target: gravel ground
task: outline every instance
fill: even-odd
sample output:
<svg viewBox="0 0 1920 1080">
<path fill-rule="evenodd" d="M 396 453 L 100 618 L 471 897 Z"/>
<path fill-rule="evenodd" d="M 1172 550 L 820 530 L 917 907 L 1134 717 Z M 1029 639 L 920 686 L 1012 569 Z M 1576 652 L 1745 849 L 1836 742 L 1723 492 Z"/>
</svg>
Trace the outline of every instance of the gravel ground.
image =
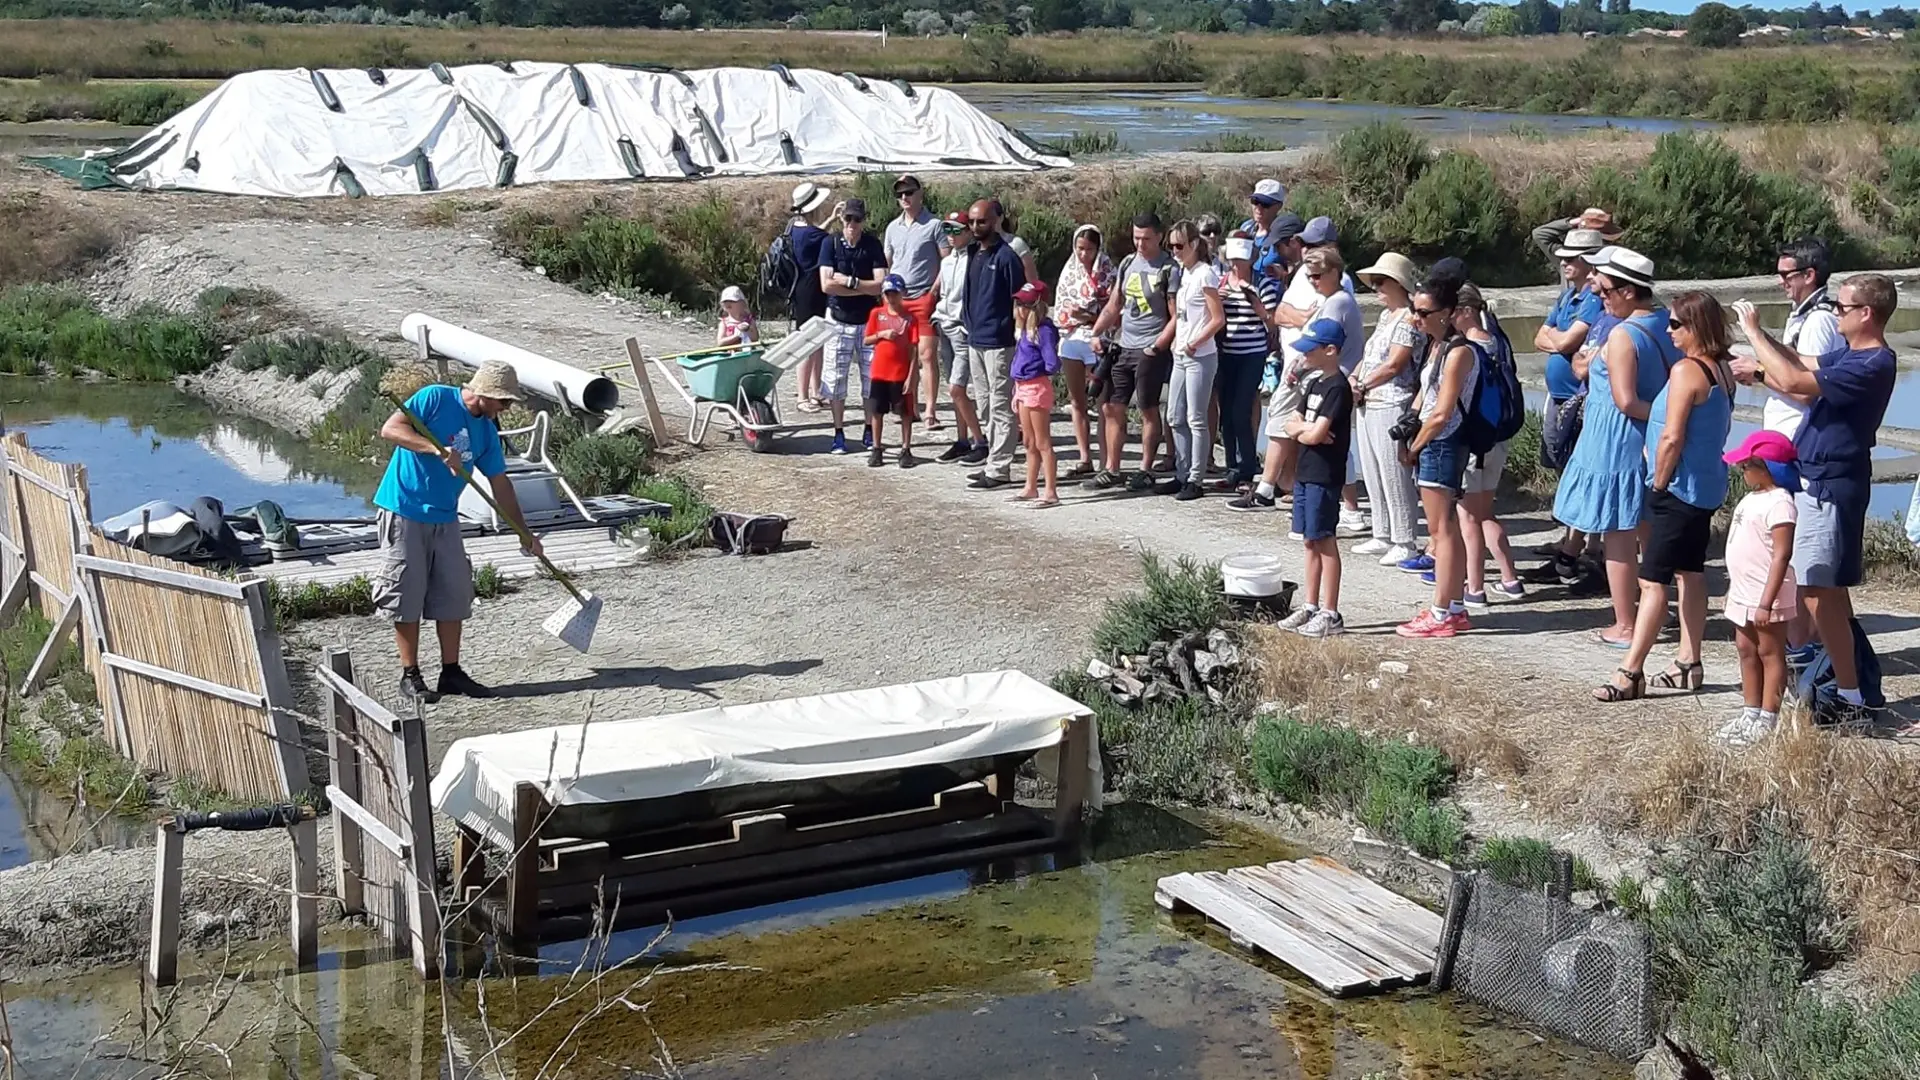
<svg viewBox="0 0 1920 1080">
<path fill-rule="evenodd" d="M 543 637 L 537 624 L 561 600 L 557 588 L 537 581 L 480 609 L 466 636 L 469 669 L 504 692 L 500 701 L 446 701 L 429 710 L 430 755 L 461 736 L 598 718 L 612 719 L 1014 666 L 1042 676 L 1084 659 L 1087 633 L 1107 599 L 1137 584 L 1137 548 L 1214 559 L 1240 551 L 1278 552 L 1296 579 L 1303 569 L 1299 546 L 1286 542 L 1283 516 L 1230 514 L 1219 497 L 1192 503 L 1071 491 L 1061 508 L 1040 512 L 964 486 L 959 467 L 867 469 L 863 458 L 821 456 L 829 433 L 819 424 L 784 435 L 781 454 L 755 455 L 711 437 L 708 450 L 684 452 L 683 466 L 722 508 L 793 514 L 792 549 L 768 557 L 689 556 L 589 578 L 607 602 L 593 651 L 584 658 Z M 486 239 L 452 230 L 264 218 L 217 225 L 182 225 L 95 282 L 102 295 L 178 302 L 214 283 L 273 288 L 309 317 L 390 347 L 401 316 L 420 310 L 576 364 L 616 361 L 629 334 L 657 353 L 704 344 L 707 330 L 563 288 L 494 255 Z M 1475 618 L 1476 632 L 1449 642 L 1405 643 L 1390 634 L 1427 596 L 1417 579 L 1350 558 L 1342 607 L 1354 632 L 1380 635 L 1396 655 L 1424 664 L 1461 654 L 1499 672 L 1487 692 L 1535 695 L 1558 686 L 1566 722 L 1618 725 L 1624 735 L 1675 722 L 1710 730 L 1734 709 L 1737 678 L 1730 641 L 1708 642 L 1709 692 L 1610 711 L 1585 704 L 1584 689 L 1606 678 L 1621 656 L 1590 637 L 1607 619 L 1604 600 L 1570 600 L 1557 588 Z M 103 852 L 0 874 L 0 968 L 127 959 L 143 940 L 151 857 L 143 852 Z M 283 901 L 239 882 L 286 877 L 284 839 L 197 837 L 188 843 L 188 908 L 203 925 L 222 918 L 261 928 L 284 923 Z M 378 695 L 392 695 L 390 632 L 376 619 L 307 623 L 290 634 L 290 656 L 304 660 L 326 645 L 347 645 Z M 1920 617 L 1887 611 L 1869 595 L 1863 618 L 1889 666 L 1889 693 L 1913 719 Z M 1544 511 L 1509 516 L 1517 550 L 1541 543 L 1553 531 Z M 1475 790 L 1490 820 L 1517 816 L 1497 791 Z"/>
</svg>

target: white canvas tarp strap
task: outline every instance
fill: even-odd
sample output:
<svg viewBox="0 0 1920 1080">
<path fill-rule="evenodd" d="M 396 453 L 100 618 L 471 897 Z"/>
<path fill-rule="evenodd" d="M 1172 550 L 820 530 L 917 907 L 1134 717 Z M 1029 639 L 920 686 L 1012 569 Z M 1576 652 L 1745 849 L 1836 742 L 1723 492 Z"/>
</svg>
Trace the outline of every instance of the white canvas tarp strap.
<svg viewBox="0 0 1920 1080">
<path fill-rule="evenodd" d="M 554 727 L 465 738 L 449 747 L 431 788 L 434 808 L 501 847 L 512 847 L 515 786 L 536 784 L 550 806 L 628 802 L 763 784 L 853 776 L 1059 748 L 1068 719 L 1090 715 L 1085 706 L 1018 671 L 998 671 L 848 692 L 710 708 L 665 716 Z M 1100 784 L 1097 732 L 1090 757 L 1089 806 L 1097 808 Z"/>
</svg>

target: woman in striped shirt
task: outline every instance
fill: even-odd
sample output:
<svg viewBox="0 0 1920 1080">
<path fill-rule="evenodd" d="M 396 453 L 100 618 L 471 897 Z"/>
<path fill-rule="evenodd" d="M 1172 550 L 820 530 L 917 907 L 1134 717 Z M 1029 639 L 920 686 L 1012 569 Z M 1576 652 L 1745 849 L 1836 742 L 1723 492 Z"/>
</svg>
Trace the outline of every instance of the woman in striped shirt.
<svg viewBox="0 0 1920 1080">
<path fill-rule="evenodd" d="M 1228 474 L 1216 487 L 1226 492 L 1247 487 L 1261 471 L 1262 456 L 1255 438 L 1258 387 L 1272 349 L 1269 315 L 1282 301 L 1281 283 L 1268 275 L 1255 276 L 1252 270 L 1253 240 L 1243 232 L 1233 233 L 1224 244 L 1226 272 L 1219 289 L 1226 322 L 1219 340 L 1219 371 L 1217 385 Z"/>
</svg>

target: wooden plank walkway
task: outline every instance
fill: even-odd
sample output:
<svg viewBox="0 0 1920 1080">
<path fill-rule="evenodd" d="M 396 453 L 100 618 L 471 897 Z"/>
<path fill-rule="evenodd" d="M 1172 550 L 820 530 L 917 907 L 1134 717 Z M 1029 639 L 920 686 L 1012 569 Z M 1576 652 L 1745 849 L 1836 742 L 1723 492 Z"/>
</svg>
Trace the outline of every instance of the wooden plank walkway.
<svg viewBox="0 0 1920 1080">
<path fill-rule="evenodd" d="M 599 527 L 553 531 L 541 537 L 545 553 L 563 571 L 571 573 L 618 568 L 638 564 L 640 551 L 620 542 L 615 529 Z M 278 560 L 248 568 L 252 572 L 290 584 L 339 584 L 358 576 L 377 577 L 385 557 L 378 548 L 296 559 Z M 467 536 L 466 549 L 475 569 L 491 563 L 505 579 L 525 579 L 537 575 L 538 561 L 520 551 L 518 537 L 510 534 Z"/>
<path fill-rule="evenodd" d="M 1425 982 L 1432 975 L 1442 932 L 1443 918 L 1330 859 L 1318 857 L 1218 872 L 1184 873 L 1162 878 L 1156 886 L 1155 902 L 1167 911 L 1196 911 L 1224 930 L 1237 945 L 1266 954 L 1295 969 L 1328 994 L 1342 996 Z"/>
</svg>

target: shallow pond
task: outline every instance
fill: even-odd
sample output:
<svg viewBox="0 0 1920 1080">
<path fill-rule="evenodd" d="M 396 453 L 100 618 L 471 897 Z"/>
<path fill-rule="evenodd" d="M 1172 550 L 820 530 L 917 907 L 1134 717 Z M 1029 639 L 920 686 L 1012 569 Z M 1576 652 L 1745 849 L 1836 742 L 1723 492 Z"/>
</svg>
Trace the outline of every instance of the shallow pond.
<svg viewBox="0 0 1920 1080">
<path fill-rule="evenodd" d="M 166 386 L 0 378 L 0 411 L 9 430 L 24 432 L 34 450 L 48 459 L 86 464 L 94 520 L 104 520 L 154 498 L 185 505 L 203 494 L 218 498 L 229 511 L 263 500 L 277 501 L 291 518 L 370 518 L 370 498 L 381 474 L 378 468 L 314 449 L 306 440 L 260 422 L 223 414 L 200 399 Z"/>
<path fill-rule="evenodd" d="M 1137 152 L 1188 150 L 1225 135 L 1253 136 L 1290 147 L 1327 144 L 1347 130 L 1378 120 L 1396 120 L 1434 136 L 1509 134 L 1516 129 L 1550 136 L 1579 134 L 1607 128 L 1656 133 L 1717 126 L 1699 121 L 1556 114 L 1532 114 L 1301 100 L 1279 100 L 1216 95 L 1194 85 L 1040 85 L 960 84 L 950 87 L 982 110 L 1036 139 L 1051 139 L 1084 129 L 1115 131 L 1126 149 Z"/>
<path fill-rule="evenodd" d="M 550 963 L 542 978 L 453 980 L 423 995 L 397 963 L 380 959 L 349 933 L 331 939 L 320 973 L 287 977 L 276 954 L 245 979 L 211 979 L 224 961 L 216 954 L 182 966 L 188 980 L 165 1030 L 223 1047 L 234 1075 L 303 1078 L 497 1075 L 588 1077 L 661 1074 L 655 1056 L 667 1050 L 687 1076 L 820 1078 L 1266 1077 L 1356 1080 L 1367 1076 L 1624 1080 L 1630 1067 L 1474 1008 L 1455 996 L 1409 992 L 1332 1004 L 1246 957 L 1191 919 L 1167 919 L 1152 904 L 1153 883 L 1169 872 L 1249 864 L 1294 854 L 1243 829 L 1139 806 L 1113 807 L 1096 825 L 1088 863 L 1007 878 L 1005 867 L 985 868 L 682 924 L 645 961 L 597 982 L 569 974 L 566 949 L 545 949 Z M 9 1008 L 25 1077 L 135 1074 L 100 1058 L 126 1031 L 93 1045 L 140 1004 L 134 975 L 118 972 L 11 990 Z M 646 932 L 623 938 L 609 955 L 616 962 L 652 937 Z M 205 1024 L 207 998 L 231 998 L 214 1023 Z M 226 1074 L 229 1067 L 204 1047 L 191 1057 Z M 248 962 L 236 955 L 224 967 L 237 974 Z"/>
</svg>

